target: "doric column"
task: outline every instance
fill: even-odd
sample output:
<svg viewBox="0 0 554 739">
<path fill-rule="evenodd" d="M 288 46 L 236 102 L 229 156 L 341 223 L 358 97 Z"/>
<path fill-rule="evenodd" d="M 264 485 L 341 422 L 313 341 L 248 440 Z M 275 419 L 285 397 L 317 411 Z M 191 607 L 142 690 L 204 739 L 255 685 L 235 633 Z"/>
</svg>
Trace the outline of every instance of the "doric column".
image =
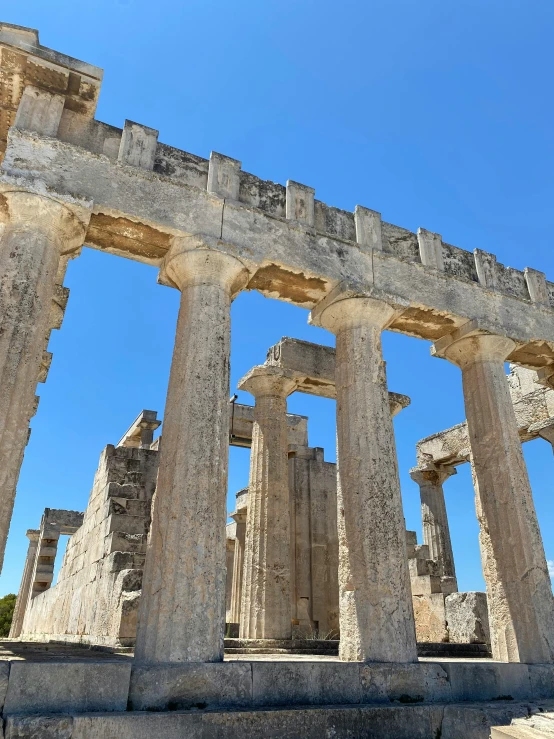
<svg viewBox="0 0 554 739">
<path fill-rule="evenodd" d="M 230 312 L 232 298 L 246 283 L 247 271 L 238 259 L 210 248 L 209 240 L 201 237 L 181 237 L 175 240 L 164 261 L 160 278 L 182 291 L 165 411 L 159 473 L 147 550 L 137 632 L 136 659 L 149 663 L 190 661 L 205 662 L 222 660 L 225 616 L 226 560 L 226 510 L 229 420 L 228 396 L 229 392 Z"/>
<path fill-rule="evenodd" d="M 254 423 L 251 449 L 248 506 L 246 529 L 240 629 L 240 638 L 290 639 L 292 634 L 291 599 L 291 564 L 290 511 L 288 473 L 287 397 L 295 389 L 297 382 L 292 372 L 265 365 L 255 367 L 239 382 L 238 387 L 255 395 Z"/>
<path fill-rule="evenodd" d="M 235 548 L 235 538 L 230 538 L 229 532 L 231 528 L 234 529 L 235 527 L 234 523 L 227 525 L 226 550 L 226 587 L 225 602 L 226 622 L 231 622 L 230 616 L 232 595 L 232 574 L 234 570 Z"/>
<path fill-rule="evenodd" d="M 29 540 L 29 544 L 25 563 L 21 582 L 13 615 L 12 622 L 9 634 L 9 638 L 17 638 L 20 636 L 31 588 L 40 531 L 36 530 L 27 530 L 26 535 Z"/>
<path fill-rule="evenodd" d="M 247 512 L 243 508 L 230 515 L 236 523 L 236 528 L 235 549 L 233 566 L 231 599 L 230 622 L 235 624 L 240 623 L 240 615 L 242 591 L 242 586 L 244 559 L 246 524 Z"/>
<path fill-rule="evenodd" d="M 405 531 L 394 436 L 381 343 L 381 334 L 396 312 L 387 303 L 364 297 L 349 297 L 347 293 L 334 299 L 327 298 L 312 312 L 311 321 L 336 334 L 337 454 L 338 481 L 337 492 L 339 555 L 340 657 L 349 661 L 417 662 L 415 630 L 406 547 Z"/>
<path fill-rule="evenodd" d="M 410 471 L 410 475 L 420 488 L 423 536 L 423 543 L 429 547 L 430 558 L 438 563 L 438 574 L 442 577 L 456 578 L 454 561 L 443 488 L 443 482 L 457 471 L 451 466 L 431 464 L 423 468 L 414 468 Z"/>
<path fill-rule="evenodd" d="M 503 336 L 466 334 L 461 330 L 452 336 L 440 340 L 435 346 L 435 353 L 461 367 L 465 406 L 475 482 L 477 513 L 480 525 L 480 543 L 483 569 L 487 590 L 493 657 L 498 660 L 531 663 L 548 663 L 554 661 L 554 603 L 550 581 L 516 420 L 503 363 L 516 345 Z"/>
<path fill-rule="evenodd" d="M 21 191 L 5 191 L 0 194 L 7 206 L 8 218 L 0 240 L 0 567 L 2 562 L 12 513 L 15 491 L 19 470 L 28 436 L 28 427 L 35 401 L 35 389 L 50 326 L 50 312 L 55 292 L 56 280 L 61 255 L 74 253 L 83 243 L 89 212 L 81 206 L 69 205 L 37 194 Z"/>
</svg>

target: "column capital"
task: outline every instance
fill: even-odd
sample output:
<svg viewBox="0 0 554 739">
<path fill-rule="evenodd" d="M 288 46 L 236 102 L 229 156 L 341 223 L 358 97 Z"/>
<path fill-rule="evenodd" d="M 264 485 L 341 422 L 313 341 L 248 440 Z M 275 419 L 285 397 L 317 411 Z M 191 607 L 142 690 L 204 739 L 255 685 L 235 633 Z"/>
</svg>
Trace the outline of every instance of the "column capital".
<svg viewBox="0 0 554 739">
<path fill-rule="evenodd" d="M 382 330 L 390 324 L 395 316 L 401 312 L 404 308 L 389 303 L 385 298 L 369 296 L 346 285 L 340 284 L 321 300 L 318 304 L 310 313 L 309 323 L 326 329 L 335 334 L 343 328 L 363 325 L 373 325 Z"/>
<path fill-rule="evenodd" d="M 243 509 L 237 510 L 229 515 L 237 524 L 245 524 L 247 519 L 247 508 Z"/>
<path fill-rule="evenodd" d="M 504 362 L 516 346 L 515 342 L 508 337 L 489 333 L 481 333 L 473 320 L 451 334 L 436 341 L 432 347 L 431 352 L 434 356 L 446 359 L 462 369 L 476 362 L 491 361 Z"/>
<path fill-rule="evenodd" d="M 238 382 L 237 387 L 251 393 L 254 397 L 275 396 L 286 398 L 295 390 L 300 379 L 305 377 L 294 371 L 283 369 L 268 365 L 259 365 L 254 367 Z"/>
<path fill-rule="evenodd" d="M 26 535 L 28 539 L 32 542 L 34 542 L 38 541 L 40 535 L 40 531 L 38 530 L 34 530 L 30 529 L 26 531 Z"/>
<path fill-rule="evenodd" d="M 411 478 L 420 486 L 428 485 L 437 486 L 442 485 L 447 478 L 458 473 L 454 466 L 446 465 L 440 465 L 432 463 L 425 466 L 412 468 L 409 472 Z"/>
<path fill-rule="evenodd" d="M 245 287 L 249 277 L 248 269 L 240 259 L 226 251 L 223 244 L 213 237 L 198 234 L 187 236 L 178 236 L 173 238 L 172 244 L 161 265 L 158 282 L 182 290 L 186 287 L 192 285 L 216 285 L 222 287 L 234 297 Z"/>
<path fill-rule="evenodd" d="M 8 217 L 7 226 L 19 231 L 40 231 L 56 244 L 60 254 L 69 254 L 80 249 L 85 239 L 86 231 L 91 215 L 91 208 L 80 203 L 66 202 L 34 192 L 20 189 L 16 190 L 4 189 L 0 194 L 5 200 Z"/>
</svg>

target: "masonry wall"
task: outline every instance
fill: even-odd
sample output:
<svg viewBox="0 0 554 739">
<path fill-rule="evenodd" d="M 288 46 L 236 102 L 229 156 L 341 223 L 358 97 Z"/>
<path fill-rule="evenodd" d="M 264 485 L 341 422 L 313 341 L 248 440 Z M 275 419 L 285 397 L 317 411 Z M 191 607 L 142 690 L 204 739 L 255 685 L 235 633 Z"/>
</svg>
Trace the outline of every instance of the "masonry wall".
<svg viewBox="0 0 554 739">
<path fill-rule="evenodd" d="M 108 445 L 102 453 L 82 525 L 69 540 L 56 585 L 37 595 L 30 601 L 23 624 L 22 637 L 33 639 L 45 637 L 112 645 L 130 645 L 134 643 L 148 528 L 150 523 L 150 510 L 157 477 L 158 451 Z"/>
<path fill-rule="evenodd" d="M 291 498 L 291 561 L 293 565 L 291 573 L 292 611 L 293 624 L 296 633 L 317 635 L 321 638 L 331 635 L 336 638 L 339 632 L 337 507 L 336 498 L 336 464 L 325 462 L 323 448 L 301 448 L 297 455 L 289 459 L 289 486 Z"/>
</svg>

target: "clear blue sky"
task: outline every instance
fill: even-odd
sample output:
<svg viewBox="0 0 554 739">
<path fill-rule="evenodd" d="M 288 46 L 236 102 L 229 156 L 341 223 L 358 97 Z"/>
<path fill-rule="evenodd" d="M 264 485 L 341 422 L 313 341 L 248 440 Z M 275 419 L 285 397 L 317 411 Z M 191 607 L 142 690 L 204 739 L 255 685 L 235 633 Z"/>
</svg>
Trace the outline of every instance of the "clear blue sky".
<svg viewBox="0 0 554 739">
<path fill-rule="evenodd" d="M 241 160 L 246 171 L 283 183 L 290 178 L 314 187 L 319 200 L 351 211 L 357 203 L 382 212 L 384 219 L 415 231 L 419 225 L 442 234 L 446 241 L 466 249 L 480 248 L 495 253 L 501 262 L 516 268 L 535 267 L 554 280 L 553 236 L 554 232 L 554 149 L 552 88 L 554 12 L 553 0 L 464 0 L 344 0 L 250 1 L 102 0 L 84 4 L 66 0 L 30 0 L 4 5 L 1 20 L 39 29 L 42 44 L 102 67 L 106 71 L 97 118 L 122 128 L 125 117 L 159 129 L 161 141 L 208 158 L 211 149 Z M 41 399 L 20 479 L 0 592 L 17 592 L 26 548 L 25 529 L 38 526 L 44 506 L 84 510 L 100 453 L 106 443 L 115 443 L 143 407 L 163 411 L 178 305 L 178 292 L 156 285 L 156 269 L 86 249 L 69 267 L 66 283 L 72 290 L 62 331 L 52 333 L 53 364 L 47 383 L 38 387 Z M 406 523 L 421 536 L 418 489 L 408 476 L 418 439 L 464 420 L 460 370 L 429 355 L 429 343 L 387 333 L 384 342 L 390 389 L 410 395 L 413 403 L 395 421 Z M 306 311 L 253 294 L 242 294 L 233 305 L 232 389 L 242 374 L 265 358 L 266 349 L 284 335 L 332 344 L 331 334 L 308 326 Z M 466 465 L 445 487 L 460 589 L 483 589 L 471 479 Z M 538 440 L 524 446 L 548 559 L 554 560 L 554 458 L 548 443 Z M 324 447 L 326 458 L 334 461 L 334 403 L 297 394 L 289 400 L 289 410 L 310 415 L 310 444 Z M 230 494 L 248 483 L 248 451 L 230 451 Z"/>
</svg>

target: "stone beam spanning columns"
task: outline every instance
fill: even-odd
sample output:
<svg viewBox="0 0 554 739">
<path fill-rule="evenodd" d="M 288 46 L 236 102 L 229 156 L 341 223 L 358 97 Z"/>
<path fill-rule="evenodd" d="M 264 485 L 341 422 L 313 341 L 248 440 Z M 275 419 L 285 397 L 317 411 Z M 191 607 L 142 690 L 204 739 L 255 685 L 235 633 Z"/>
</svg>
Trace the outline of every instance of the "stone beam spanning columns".
<svg viewBox="0 0 554 739">
<path fill-rule="evenodd" d="M 29 540 L 29 544 L 21 582 L 13 615 L 12 622 L 9 634 L 9 638 L 18 638 L 21 633 L 24 618 L 33 581 L 33 574 L 35 566 L 36 555 L 40 531 L 28 529 L 26 535 Z"/>
<path fill-rule="evenodd" d="M 501 335 L 479 334 L 471 323 L 466 330 L 462 329 L 435 344 L 434 353 L 461 367 L 464 397 L 474 476 L 477 513 L 480 525 L 480 542 L 483 570 L 487 588 L 493 658 L 504 661 L 531 663 L 550 663 L 554 661 L 554 601 L 541 537 L 504 366 L 505 358 L 513 351 L 514 341 Z"/>
<path fill-rule="evenodd" d="M 232 299 L 245 285 L 248 273 L 243 263 L 231 255 L 213 250 L 209 239 L 200 236 L 176 237 L 163 265 L 160 278 L 182 291 L 166 404 L 159 473 L 147 550 L 137 632 L 136 659 L 148 663 L 173 662 L 209 662 L 222 660 L 225 616 L 226 535 L 225 531 L 229 432 L 229 406 L 230 307 Z"/>
<path fill-rule="evenodd" d="M 28 437 L 28 427 L 35 401 L 35 389 L 45 347 L 45 338 L 49 331 L 50 311 L 56 288 L 56 278 L 61 256 L 77 252 L 83 242 L 91 210 L 81 204 L 69 203 L 19 189 L 12 189 L 4 183 L 0 188 L 0 195 L 7 207 L 8 219 L 0 238 L 0 562 L 1 566 L 12 513 L 16 485 L 24 450 Z"/>
<path fill-rule="evenodd" d="M 290 639 L 292 634 L 291 605 L 291 573 L 290 514 L 288 464 L 287 398 L 297 386 L 296 373 L 265 365 L 255 367 L 239 382 L 238 387 L 253 394 L 255 398 L 254 424 L 251 451 L 248 506 L 246 529 L 240 629 L 240 638 Z"/>
<path fill-rule="evenodd" d="M 423 543 L 429 547 L 429 554 L 431 559 L 437 562 L 439 575 L 445 577 L 456 578 L 454 560 L 444 496 L 443 485 L 445 480 L 456 472 L 455 467 L 435 465 L 431 464 L 423 468 L 414 468 L 409 472 L 412 479 L 418 484 L 420 491 L 423 531 Z"/>
<path fill-rule="evenodd" d="M 311 322 L 328 329 L 336 335 L 337 459 L 338 470 L 337 491 L 339 561 L 340 655 L 343 660 L 354 661 L 417 662 L 415 627 L 407 559 L 406 540 L 394 436 L 381 343 L 381 334 L 394 318 L 395 310 L 385 302 L 367 297 L 357 297 L 348 291 L 341 293 L 338 287 L 336 299 L 329 295 L 311 314 Z"/>
</svg>

